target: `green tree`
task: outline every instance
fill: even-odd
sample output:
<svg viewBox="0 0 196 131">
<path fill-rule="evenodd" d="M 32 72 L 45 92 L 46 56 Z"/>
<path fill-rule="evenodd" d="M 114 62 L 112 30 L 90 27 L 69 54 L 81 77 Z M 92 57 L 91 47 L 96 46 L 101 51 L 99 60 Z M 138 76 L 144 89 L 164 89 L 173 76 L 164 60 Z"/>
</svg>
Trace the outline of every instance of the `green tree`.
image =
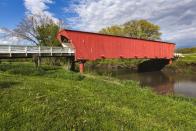
<svg viewBox="0 0 196 131">
<path fill-rule="evenodd" d="M 62 21 L 55 21 L 49 17 L 45 15 L 33 15 L 31 16 L 27 16 L 18 24 L 16 28 L 12 30 L 7 29 L 3 29 L 10 35 L 8 36 L 14 36 L 28 41 L 37 46 L 61 46 L 60 42 L 56 39 L 56 35 L 59 31 L 62 25 L 63 27 Z M 61 65 L 59 64 L 63 61 L 62 60 L 61 58 L 44 58 L 42 61 L 43 62 L 47 64 L 56 65 Z M 33 57 L 36 67 L 38 67 L 38 64 L 39 66 L 41 62 L 41 58 L 36 55 Z"/>
<path fill-rule="evenodd" d="M 50 24 L 42 25 L 41 25 L 37 27 L 37 39 L 39 40 L 39 44 L 42 46 L 61 46 L 60 42 L 56 39 L 56 34 L 57 34 L 59 30 L 59 26 L 53 23 Z"/>
<path fill-rule="evenodd" d="M 101 30 L 100 33 L 105 34 L 113 35 L 120 36 L 124 36 L 124 32 L 122 27 L 117 25 L 113 25 L 115 26 L 108 27 Z"/>
<path fill-rule="evenodd" d="M 100 32 L 100 33 L 113 35 L 124 36 L 128 37 L 144 39 L 151 40 L 160 40 L 161 38 L 160 28 L 159 26 L 152 23 L 146 20 L 133 20 L 121 25 L 116 25 L 102 29 Z"/>
<path fill-rule="evenodd" d="M 58 46 L 62 45 L 56 40 L 56 35 L 58 32 L 60 28 L 62 22 L 55 22 L 54 20 L 47 16 L 43 15 L 34 15 L 32 16 L 27 16 L 18 24 L 16 28 L 12 30 L 6 29 L 7 32 L 12 36 L 18 37 L 18 38 L 26 40 L 38 46 Z"/>
</svg>

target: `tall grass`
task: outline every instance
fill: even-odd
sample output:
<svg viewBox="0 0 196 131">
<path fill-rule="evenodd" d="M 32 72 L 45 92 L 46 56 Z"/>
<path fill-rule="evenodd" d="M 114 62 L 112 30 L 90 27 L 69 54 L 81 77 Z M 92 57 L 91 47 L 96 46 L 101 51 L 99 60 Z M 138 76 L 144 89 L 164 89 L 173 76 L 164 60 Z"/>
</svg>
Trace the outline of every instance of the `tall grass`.
<svg viewBox="0 0 196 131">
<path fill-rule="evenodd" d="M 0 66 L 1 73 L 0 74 L 0 130 L 80 130 L 183 130 L 190 131 L 196 129 L 196 100 L 187 98 L 167 96 L 160 96 L 153 93 L 147 89 L 141 89 L 137 82 L 129 81 L 120 81 L 112 78 L 87 75 L 82 75 L 75 73 L 66 71 L 58 67 L 41 66 L 43 67 L 37 71 L 31 63 L 16 63 L 12 64 L 6 63 L 2 63 Z"/>
</svg>

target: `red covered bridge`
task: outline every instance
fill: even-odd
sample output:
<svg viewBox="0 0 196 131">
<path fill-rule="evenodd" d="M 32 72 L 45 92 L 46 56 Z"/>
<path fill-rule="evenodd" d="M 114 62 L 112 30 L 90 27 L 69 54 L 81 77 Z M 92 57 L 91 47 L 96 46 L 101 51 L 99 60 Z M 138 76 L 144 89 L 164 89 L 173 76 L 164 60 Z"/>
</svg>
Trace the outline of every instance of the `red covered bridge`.
<svg viewBox="0 0 196 131">
<path fill-rule="evenodd" d="M 75 61 L 79 61 L 81 62 L 80 66 L 81 72 L 83 72 L 84 64 L 85 61 L 92 60 L 102 59 L 106 58 L 107 59 L 125 58 L 150 59 L 164 59 L 171 60 L 174 56 L 175 44 L 166 42 L 158 41 L 146 40 L 133 38 L 116 36 L 99 34 L 95 33 L 77 31 L 69 30 L 63 30 L 58 33 L 57 37 L 59 41 L 63 44 L 63 42 L 65 46 L 74 48 L 75 52 Z"/>
</svg>

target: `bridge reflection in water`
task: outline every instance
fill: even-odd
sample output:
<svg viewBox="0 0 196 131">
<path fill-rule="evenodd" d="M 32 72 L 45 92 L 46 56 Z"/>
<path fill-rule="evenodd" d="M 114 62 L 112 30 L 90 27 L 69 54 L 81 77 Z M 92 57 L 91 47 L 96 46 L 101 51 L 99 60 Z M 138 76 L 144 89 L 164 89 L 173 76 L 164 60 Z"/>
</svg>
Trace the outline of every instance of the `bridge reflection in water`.
<svg viewBox="0 0 196 131">
<path fill-rule="evenodd" d="M 196 78 L 194 75 L 188 74 L 186 75 L 182 74 L 178 74 L 166 72 L 164 72 L 158 71 L 154 72 L 136 73 L 138 72 L 132 73 L 133 72 L 129 69 L 120 69 L 118 68 L 104 67 L 104 71 L 103 68 L 99 68 L 93 69 L 94 71 L 95 69 L 98 74 L 111 74 L 111 76 L 118 78 L 122 80 L 132 80 L 139 81 L 142 86 L 143 87 L 147 87 L 145 86 L 151 87 L 153 91 L 157 92 L 158 94 L 167 95 L 179 95 L 192 97 L 196 97 Z"/>
</svg>

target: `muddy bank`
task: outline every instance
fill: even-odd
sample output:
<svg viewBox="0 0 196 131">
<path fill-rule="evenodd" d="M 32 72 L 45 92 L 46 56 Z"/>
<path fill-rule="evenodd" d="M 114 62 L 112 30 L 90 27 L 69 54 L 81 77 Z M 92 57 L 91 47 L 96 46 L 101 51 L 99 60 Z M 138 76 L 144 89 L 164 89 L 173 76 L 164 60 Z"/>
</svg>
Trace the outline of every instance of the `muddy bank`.
<svg viewBox="0 0 196 131">
<path fill-rule="evenodd" d="M 138 66 L 136 65 L 130 65 L 114 64 L 108 64 L 104 63 L 103 65 L 103 63 L 99 64 L 101 63 L 95 64 L 89 63 L 85 65 L 85 70 L 88 72 L 92 72 L 96 71 L 94 72 L 99 73 L 99 71 L 101 72 L 105 72 L 105 73 L 109 72 L 113 70 L 119 70 L 123 69 L 128 70 L 135 73 L 138 72 Z"/>
<path fill-rule="evenodd" d="M 163 72 L 167 72 L 182 73 L 187 73 L 196 74 L 196 63 L 181 63 L 183 62 L 180 63 L 176 62 L 172 63 L 174 64 L 168 65 L 164 68 L 162 70 Z"/>
<path fill-rule="evenodd" d="M 92 72 L 93 70 L 100 71 L 104 72 L 104 71 L 106 72 L 119 69 L 122 70 L 120 69 L 125 69 L 130 71 L 134 73 L 139 72 L 139 68 L 138 70 L 139 65 L 138 63 L 136 64 L 126 64 L 128 65 L 122 64 L 115 64 L 99 63 L 86 63 L 85 68 L 87 72 Z M 191 63 L 181 62 L 174 61 L 171 65 L 167 65 L 163 68 L 160 70 L 163 72 L 180 73 L 196 73 L 196 61 L 195 63 Z"/>
</svg>

